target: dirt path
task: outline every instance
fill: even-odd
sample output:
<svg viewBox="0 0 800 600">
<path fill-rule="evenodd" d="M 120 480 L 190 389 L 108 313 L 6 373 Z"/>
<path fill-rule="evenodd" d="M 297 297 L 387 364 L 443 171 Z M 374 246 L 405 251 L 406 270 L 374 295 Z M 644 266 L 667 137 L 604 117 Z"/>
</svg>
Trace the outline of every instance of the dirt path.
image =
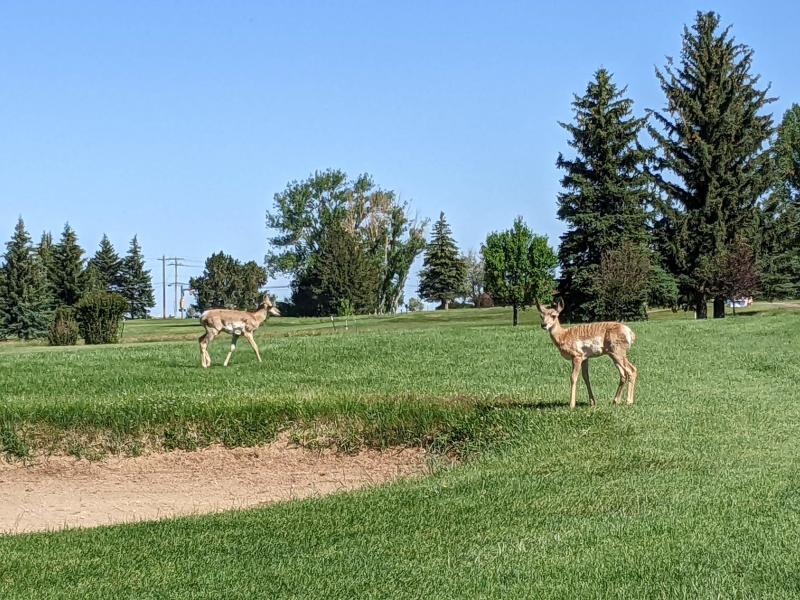
<svg viewBox="0 0 800 600">
<path fill-rule="evenodd" d="M 134 458 L 111 458 L 99 463 L 65 457 L 51 457 L 31 466 L 0 462 L 0 533 L 15 533 L 60 529 L 66 527 L 87 527 L 124 522 L 159 519 L 179 515 L 206 513 L 321 495 L 382 483 L 400 476 L 419 474 L 426 470 L 426 455 L 420 450 L 365 451 L 355 455 L 313 452 L 279 441 L 265 447 L 230 449 L 214 447 L 194 452 L 179 451 Z"/>
</svg>

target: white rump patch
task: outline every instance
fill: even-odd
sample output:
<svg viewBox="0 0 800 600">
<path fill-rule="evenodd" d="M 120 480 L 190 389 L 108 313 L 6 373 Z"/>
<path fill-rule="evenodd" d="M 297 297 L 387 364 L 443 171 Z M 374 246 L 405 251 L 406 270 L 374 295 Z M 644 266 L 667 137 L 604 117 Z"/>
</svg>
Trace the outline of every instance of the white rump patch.
<svg viewBox="0 0 800 600">
<path fill-rule="evenodd" d="M 633 342 L 633 335 L 631 329 L 626 326 L 624 326 L 623 331 L 629 346 L 631 346 Z"/>
</svg>

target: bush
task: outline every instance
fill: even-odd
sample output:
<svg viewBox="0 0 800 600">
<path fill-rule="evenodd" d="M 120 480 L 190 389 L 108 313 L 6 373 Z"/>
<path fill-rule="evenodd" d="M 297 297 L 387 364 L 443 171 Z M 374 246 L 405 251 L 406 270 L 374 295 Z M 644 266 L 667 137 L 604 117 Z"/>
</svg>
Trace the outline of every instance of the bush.
<svg viewBox="0 0 800 600">
<path fill-rule="evenodd" d="M 53 321 L 50 326 L 48 332 L 48 337 L 49 345 L 54 346 L 61 346 L 76 345 L 79 333 L 79 328 L 72 311 L 67 308 L 59 308 L 55 313 Z"/>
<path fill-rule="evenodd" d="M 117 343 L 120 339 L 122 331 L 121 324 L 123 316 L 128 311 L 128 305 L 124 298 L 117 294 L 101 291 L 88 293 L 78 302 L 76 309 L 80 333 L 87 344 L 98 344 Z"/>
</svg>

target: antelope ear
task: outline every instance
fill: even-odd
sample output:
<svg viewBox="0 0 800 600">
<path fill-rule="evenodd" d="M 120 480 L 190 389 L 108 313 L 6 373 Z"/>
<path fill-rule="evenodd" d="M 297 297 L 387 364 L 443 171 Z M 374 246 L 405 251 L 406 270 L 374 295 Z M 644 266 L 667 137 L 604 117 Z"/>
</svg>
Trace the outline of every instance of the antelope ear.
<svg viewBox="0 0 800 600">
<path fill-rule="evenodd" d="M 538 300 L 538 298 L 535 298 L 535 304 L 540 314 L 543 314 L 544 312 L 544 308 L 540 303 Z"/>
<path fill-rule="evenodd" d="M 564 308 L 564 304 L 563 299 L 559 298 L 557 302 L 555 307 L 556 311 L 560 314 L 562 312 Z"/>
</svg>

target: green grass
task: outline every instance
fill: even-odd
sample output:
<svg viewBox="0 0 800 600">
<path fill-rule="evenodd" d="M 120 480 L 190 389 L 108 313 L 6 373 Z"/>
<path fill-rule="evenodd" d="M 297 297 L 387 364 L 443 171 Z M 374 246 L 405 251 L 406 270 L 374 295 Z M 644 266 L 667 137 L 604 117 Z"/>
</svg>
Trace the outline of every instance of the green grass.
<svg viewBox="0 0 800 600">
<path fill-rule="evenodd" d="M 266 364 L 258 365 L 249 349 L 241 349 L 230 369 L 199 370 L 196 344 L 167 343 L 61 350 L 21 348 L 3 353 L 0 363 L 5 438 L 36 448 L 38 434 L 111 428 L 121 441 L 141 428 L 155 436 L 171 423 L 239 444 L 289 422 L 307 439 L 339 437 L 351 445 L 395 443 L 467 444 L 469 461 L 426 478 L 348 494 L 245 511 L 153 523 L 0 538 L 0 598 L 249 598 L 253 597 L 334 598 L 800 598 L 800 352 L 800 313 L 755 307 L 751 316 L 720 321 L 662 320 L 633 324 L 638 338 L 632 354 L 640 375 L 636 407 L 609 407 L 616 383 L 615 370 L 606 358 L 592 361 L 592 381 L 602 405 L 589 410 L 583 388 L 578 411 L 567 410 L 569 368 L 529 312 L 518 330 L 493 320 L 495 313 L 410 316 L 407 329 L 400 318 L 343 335 L 310 335 L 287 327 L 283 335 L 261 334 Z M 221 342 L 212 353 L 218 364 L 227 349 Z"/>
</svg>

